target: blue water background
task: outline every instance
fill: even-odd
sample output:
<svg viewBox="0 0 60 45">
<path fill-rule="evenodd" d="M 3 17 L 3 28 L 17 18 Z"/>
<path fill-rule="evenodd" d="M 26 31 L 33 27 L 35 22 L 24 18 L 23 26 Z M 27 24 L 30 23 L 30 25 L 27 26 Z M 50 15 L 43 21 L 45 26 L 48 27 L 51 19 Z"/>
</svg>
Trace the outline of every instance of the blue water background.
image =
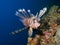
<svg viewBox="0 0 60 45">
<path fill-rule="evenodd" d="M 21 8 L 23 8 L 27 10 L 30 9 L 33 14 L 37 14 L 35 13 L 40 12 L 38 11 L 44 7 L 48 6 L 49 7 L 53 5 L 60 5 L 60 1 L 58 0 L 0 0 L 0 45 L 26 45 L 27 43 L 27 41 L 28 35 L 26 30 L 21 32 L 22 33 L 19 33 L 15 35 L 10 35 L 9 33 L 12 31 L 14 31 L 24 27 L 24 25 L 18 20 L 17 16 L 15 16 L 16 11 Z"/>
</svg>

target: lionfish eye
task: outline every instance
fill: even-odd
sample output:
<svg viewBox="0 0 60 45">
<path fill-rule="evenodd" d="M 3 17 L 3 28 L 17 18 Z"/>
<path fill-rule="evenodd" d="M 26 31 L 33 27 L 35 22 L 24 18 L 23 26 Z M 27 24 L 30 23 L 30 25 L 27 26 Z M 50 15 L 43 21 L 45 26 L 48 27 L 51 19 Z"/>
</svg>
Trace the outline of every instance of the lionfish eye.
<svg viewBox="0 0 60 45">
<path fill-rule="evenodd" d="M 36 23 L 38 21 L 36 19 L 32 22 Z"/>
<path fill-rule="evenodd" d="M 36 19 L 33 19 L 34 22 Z"/>
</svg>

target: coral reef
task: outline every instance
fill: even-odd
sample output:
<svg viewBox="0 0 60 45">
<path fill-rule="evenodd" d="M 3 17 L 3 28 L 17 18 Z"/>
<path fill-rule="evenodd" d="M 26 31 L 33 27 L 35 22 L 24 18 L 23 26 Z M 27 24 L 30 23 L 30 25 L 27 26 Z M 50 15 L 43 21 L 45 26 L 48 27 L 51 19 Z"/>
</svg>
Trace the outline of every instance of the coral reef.
<svg viewBox="0 0 60 45">
<path fill-rule="evenodd" d="M 37 32 L 34 37 L 28 37 L 28 41 L 27 45 L 60 45 L 60 34 L 59 36 L 60 32 L 60 10 L 59 6 L 53 5 L 55 6 L 52 6 L 49 10 L 42 18 L 40 22 L 41 24 L 42 25 L 38 27 Z"/>
</svg>

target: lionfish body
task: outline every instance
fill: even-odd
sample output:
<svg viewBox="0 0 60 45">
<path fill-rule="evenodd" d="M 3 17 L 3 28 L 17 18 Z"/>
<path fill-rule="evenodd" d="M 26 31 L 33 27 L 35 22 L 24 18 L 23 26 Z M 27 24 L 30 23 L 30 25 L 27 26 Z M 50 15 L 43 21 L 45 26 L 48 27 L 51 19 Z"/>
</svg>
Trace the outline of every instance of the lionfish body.
<svg viewBox="0 0 60 45">
<path fill-rule="evenodd" d="M 32 36 L 33 30 L 32 31 L 33 28 L 36 29 L 40 26 L 39 20 L 40 22 L 40 17 L 46 12 L 47 8 L 42 8 L 44 9 L 40 10 L 39 15 L 38 13 L 35 15 L 34 15 L 29 11 L 31 10 L 28 10 L 28 14 L 25 10 L 26 9 L 19 9 L 16 13 L 17 16 L 21 18 L 20 19 L 22 20 L 22 22 L 26 27 L 30 27 L 28 32 L 29 36 Z"/>
</svg>

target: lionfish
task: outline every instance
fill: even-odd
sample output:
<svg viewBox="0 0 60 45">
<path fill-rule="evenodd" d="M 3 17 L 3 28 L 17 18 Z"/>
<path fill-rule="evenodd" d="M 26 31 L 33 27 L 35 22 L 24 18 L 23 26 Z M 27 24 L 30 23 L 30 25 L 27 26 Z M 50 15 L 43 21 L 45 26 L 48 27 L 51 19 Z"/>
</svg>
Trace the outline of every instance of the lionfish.
<svg viewBox="0 0 60 45">
<path fill-rule="evenodd" d="M 19 17 L 21 22 L 23 23 L 25 27 L 29 27 L 28 33 L 30 37 L 31 35 L 32 37 L 33 29 L 37 29 L 40 25 L 39 21 L 41 20 L 41 17 L 47 10 L 46 6 L 45 9 L 44 7 L 41 11 L 40 9 L 40 12 L 35 15 L 30 12 L 32 11 L 28 10 L 27 11 L 24 9 L 20 9 L 17 11 L 16 12 L 16 16 L 18 16 Z M 16 31 L 15 31 L 16 33 L 18 32 Z M 21 31 L 21 30 L 20 29 L 20 31 Z"/>
</svg>

